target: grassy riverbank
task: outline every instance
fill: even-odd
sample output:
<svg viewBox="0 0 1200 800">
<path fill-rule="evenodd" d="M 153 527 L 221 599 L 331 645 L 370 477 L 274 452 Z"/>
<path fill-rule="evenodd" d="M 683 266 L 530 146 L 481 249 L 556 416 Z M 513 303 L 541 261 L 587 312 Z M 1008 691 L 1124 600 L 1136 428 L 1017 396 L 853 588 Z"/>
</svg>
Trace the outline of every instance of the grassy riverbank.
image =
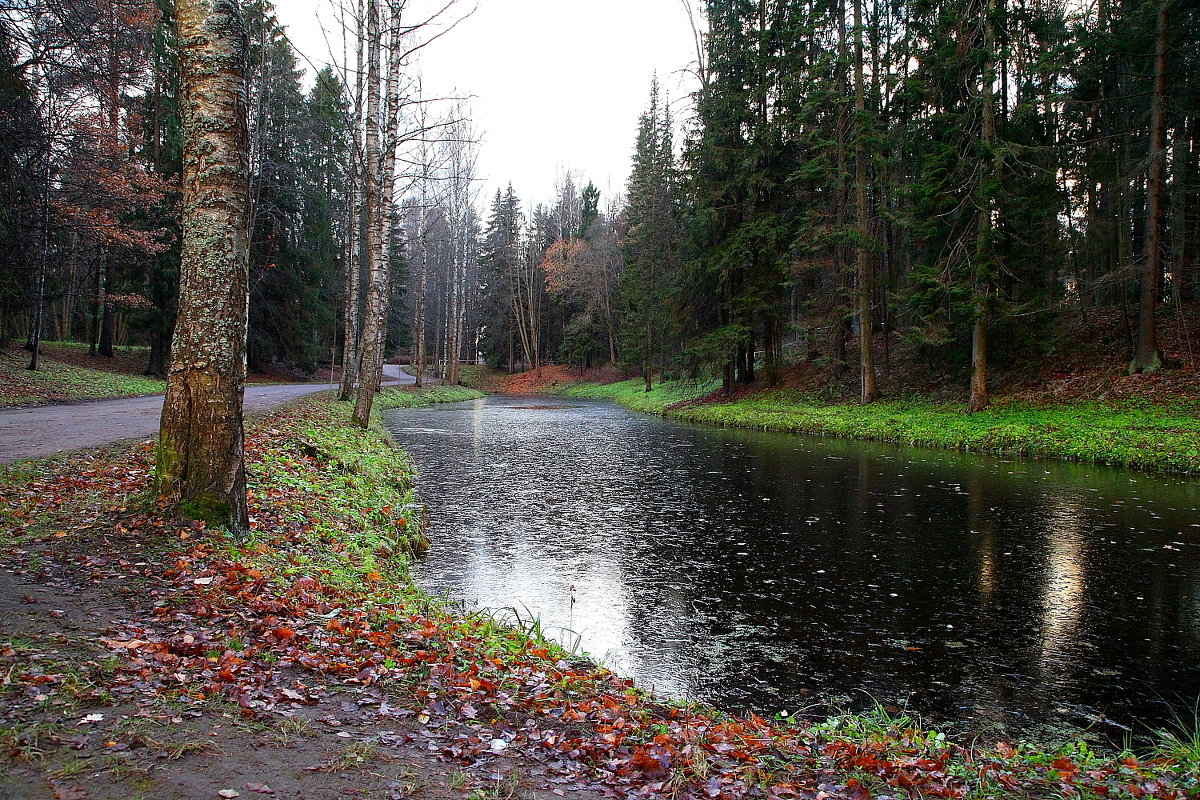
<svg viewBox="0 0 1200 800">
<path fill-rule="evenodd" d="M 751 391 L 729 401 L 713 395 L 715 383 L 662 382 L 647 394 L 640 379 L 602 385 L 577 383 L 561 390 L 567 396 L 611 399 L 632 409 L 690 422 L 883 441 L 985 453 L 1014 454 L 1126 466 L 1139 469 L 1200 474 L 1200 403 L 1185 400 L 1172 404 L 1156 404 L 1132 398 L 1114 402 L 1070 401 L 1048 404 L 998 400 L 990 409 L 968 416 L 958 404 L 938 403 L 924 399 L 883 400 L 867 406 L 846 402 L 832 402 L 795 390 Z"/>
<path fill-rule="evenodd" d="M 11 466 L 0 477 L 0 700 L 0 795 L 20 797 L 160 798 L 253 795 L 266 783 L 279 795 L 465 798 L 545 796 L 790 797 L 864 798 L 870 796 L 1183 798 L 1200 789 L 1197 742 L 1165 739 L 1155 754 L 1099 755 L 1079 744 L 1049 751 L 1025 745 L 959 746 L 900 717 L 877 714 L 810 723 L 742 717 L 666 702 L 537 638 L 476 615 L 463 616 L 422 595 L 407 577 L 408 552 L 424 546 L 410 460 L 381 431 L 349 427 L 350 405 L 312 396 L 248 425 L 247 447 L 252 533 L 244 540 L 163 514 L 149 490 L 151 448 L 141 445 Z M 395 389 L 381 395 L 379 407 L 465 399 L 477 393 L 439 386 L 424 393 Z"/>
</svg>

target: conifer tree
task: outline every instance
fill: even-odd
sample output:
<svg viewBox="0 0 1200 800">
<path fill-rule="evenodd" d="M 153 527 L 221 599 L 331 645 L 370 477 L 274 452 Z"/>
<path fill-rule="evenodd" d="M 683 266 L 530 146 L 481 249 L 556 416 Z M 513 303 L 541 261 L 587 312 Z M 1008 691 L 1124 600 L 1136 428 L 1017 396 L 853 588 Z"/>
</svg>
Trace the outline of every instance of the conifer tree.
<svg viewBox="0 0 1200 800">
<path fill-rule="evenodd" d="M 656 77 L 651 86 L 648 107 L 639 120 L 632 171 L 627 189 L 626 230 L 623 240 L 626 264 L 620 278 L 622 343 L 621 349 L 625 362 L 639 366 L 647 391 L 651 391 L 654 371 L 661 368 L 666 347 L 665 336 L 669 315 L 668 300 L 677 281 L 682 231 L 677 194 L 677 181 L 673 150 L 670 114 L 660 95 L 660 88 Z"/>
</svg>

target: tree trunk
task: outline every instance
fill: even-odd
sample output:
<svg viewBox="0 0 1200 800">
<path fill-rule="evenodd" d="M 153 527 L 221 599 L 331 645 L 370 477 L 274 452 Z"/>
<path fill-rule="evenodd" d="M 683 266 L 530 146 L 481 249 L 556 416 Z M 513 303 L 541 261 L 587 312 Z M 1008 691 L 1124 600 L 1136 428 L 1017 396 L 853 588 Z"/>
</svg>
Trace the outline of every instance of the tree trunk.
<svg viewBox="0 0 1200 800">
<path fill-rule="evenodd" d="M 1157 15 L 1154 77 L 1150 121 L 1149 172 L 1147 182 L 1147 223 L 1146 248 L 1140 284 L 1138 329 L 1134 355 L 1128 369 L 1129 374 L 1152 373 L 1161 367 L 1161 354 L 1157 346 L 1155 313 L 1162 274 L 1163 191 L 1165 174 L 1165 143 L 1166 125 L 1165 104 L 1166 82 L 1166 57 L 1168 30 L 1167 0 L 1160 0 Z"/>
<path fill-rule="evenodd" d="M 972 342 L 972 370 L 968 413 L 975 413 L 986 408 L 989 404 L 986 376 L 987 370 L 987 329 L 994 256 L 992 215 L 995 204 L 990 187 L 984 187 L 977 209 L 977 238 L 974 289 L 976 295 Z M 1001 166 L 994 152 L 996 140 L 993 83 L 995 79 L 995 40 L 994 19 L 998 0 L 988 0 L 983 22 L 984 28 L 984 62 L 981 76 L 982 122 L 981 135 L 985 156 L 989 160 L 988 169 L 993 175 Z"/>
<path fill-rule="evenodd" d="M 1184 170 L 1181 191 L 1183 195 L 1183 242 L 1178 272 L 1180 273 L 1182 285 L 1185 289 L 1184 296 L 1193 301 L 1200 301 L 1200 261 L 1198 257 L 1196 245 L 1200 235 L 1200 116 L 1193 116 L 1189 125 L 1189 135 L 1185 146 L 1188 148 Z"/>
<path fill-rule="evenodd" d="M 114 358 L 114 307 L 111 298 L 111 275 L 112 271 L 109 257 L 107 252 L 102 256 L 103 272 L 103 279 L 100 291 L 100 327 L 97 352 L 100 357 Z"/>
<path fill-rule="evenodd" d="M 50 153 L 44 155 L 42 196 L 40 206 L 39 235 L 39 251 L 35 284 L 33 313 L 29 339 L 27 347 L 31 355 L 27 369 L 32 372 L 39 369 L 41 337 L 45 299 L 45 281 L 50 249 L 50 190 L 51 164 Z M 4 338 L 0 333 L 0 341 Z"/>
<path fill-rule="evenodd" d="M 865 87 L 863 57 L 862 0 L 853 0 L 855 109 L 857 118 L 855 129 L 855 188 L 858 238 L 857 247 L 858 303 L 860 358 L 860 402 L 867 405 L 878 399 L 873 350 L 873 332 L 872 311 L 873 281 L 869 243 L 870 235 L 867 192 L 868 173 L 867 164 Z"/>
<path fill-rule="evenodd" d="M 982 306 L 977 312 L 973 327 L 972 338 L 972 372 L 968 413 L 974 413 L 984 410 L 989 402 L 987 386 L 987 325 L 986 306 Z"/>
<path fill-rule="evenodd" d="M 362 157 L 360 146 L 359 126 L 362 122 L 362 96 L 363 48 L 361 35 L 356 38 L 356 52 L 355 89 L 351 130 L 352 140 L 350 151 L 349 190 L 348 194 L 343 307 L 343 328 L 342 373 L 339 385 L 338 400 L 347 401 L 355 395 L 361 330 L 360 302 L 361 286 L 361 228 L 363 216 Z M 356 24 L 362 26 L 361 1 Z"/>
<path fill-rule="evenodd" d="M 101 321 L 104 298 L 104 280 L 103 276 L 104 264 L 102 258 L 95 261 L 95 279 L 93 288 L 94 292 L 90 309 L 88 337 L 89 349 L 89 356 L 94 357 L 98 356 L 97 347 L 101 331 Z"/>
<path fill-rule="evenodd" d="M 161 323 L 156 323 L 150 335 L 149 348 L 149 354 L 144 374 L 150 376 L 165 377 L 167 373 L 166 365 L 168 349 L 168 342 L 161 330 Z"/>
<path fill-rule="evenodd" d="M 339 384 L 338 399 L 345 401 L 353 397 L 356 387 L 359 337 L 360 333 L 360 290 L 361 278 L 359 237 L 361 218 L 361 211 L 358 167 L 354 166 L 352 175 L 346 242 L 346 267 L 344 272 L 342 372 Z M 358 158 L 354 156 L 353 161 L 357 164 Z"/>
<path fill-rule="evenodd" d="M 183 144 L 180 293 L 171 364 L 161 421 L 155 479 L 159 493 L 186 515 L 239 530 L 247 526 L 242 414 L 245 371 L 249 237 L 248 145 L 245 74 L 248 44 L 236 0 L 176 0 L 175 9 L 181 47 L 180 102 Z"/>
<path fill-rule="evenodd" d="M 367 229 L 367 271 L 368 281 L 358 369 L 358 386 L 353 421 L 363 429 L 369 426 L 378 373 L 381 367 L 380 329 L 384 322 L 384 267 L 382 255 L 384 212 L 381 188 L 380 73 L 381 38 L 379 0 L 367 0 L 367 81 L 365 193 Z"/>
<path fill-rule="evenodd" d="M 416 329 L 415 347 L 416 387 L 422 387 L 426 365 L 426 321 L 428 258 L 427 199 L 423 188 L 418 237 L 420 255 L 416 288 L 416 309 L 414 325 Z M 423 187 L 426 185 L 427 175 L 423 180 Z M 511 371 L 511 346 L 510 348 L 510 373 Z"/>
</svg>

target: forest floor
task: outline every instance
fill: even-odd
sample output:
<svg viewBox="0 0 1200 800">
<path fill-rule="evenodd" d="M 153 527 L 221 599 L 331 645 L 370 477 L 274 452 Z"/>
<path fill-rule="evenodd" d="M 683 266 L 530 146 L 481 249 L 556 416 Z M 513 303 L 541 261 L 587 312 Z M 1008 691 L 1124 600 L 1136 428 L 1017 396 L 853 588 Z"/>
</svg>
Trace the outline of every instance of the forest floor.
<svg viewBox="0 0 1200 800">
<path fill-rule="evenodd" d="M 1200 760 L 1196 741 L 1165 738 L 1153 754 L 1097 754 L 1081 744 L 1050 752 L 1027 745 L 959 746 L 884 713 L 816 722 L 726 715 L 711 709 L 667 702 L 535 635 L 457 611 L 421 594 L 408 579 L 406 551 L 424 542 L 410 460 L 382 432 L 349 426 L 350 406 L 317 394 L 247 425 L 247 452 L 251 531 L 240 537 L 166 514 L 150 488 L 151 448 L 139 443 L 9 466 L 0 477 L 0 795 L 14 800 L 140 798 L 441 798 L 666 797 L 727 798 L 1072 797 L 1185 798 L 1200 793 Z M 447 386 L 425 390 L 397 389 L 381 393 L 379 407 L 468 399 L 479 394 Z"/>
<path fill-rule="evenodd" d="M 610 372 L 553 366 L 500 379 L 499 390 L 506 393 L 552 393 L 613 400 L 635 410 L 691 422 L 884 441 L 989 453 L 1021 455 L 1120 465 L 1142 469 L 1200 474 L 1200 365 L 1193 348 L 1200 348 L 1200 308 L 1164 323 L 1160 339 L 1171 367 L 1150 375 L 1126 375 L 1120 334 L 1115 319 L 1096 312 L 1088 323 L 1073 324 L 1045 358 L 1035 362 L 1006 365 L 991 372 L 992 405 L 982 413 L 965 414 L 967 374 L 935 369 L 927 358 L 900 343 L 875 339 L 882 399 L 868 406 L 859 405 L 857 364 L 839 376 L 822 360 L 803 361 L 787 368 L 774 388 L 760 383 L 738 387 L 727 397 L 716 380 L 657 381 L 648 394 L 641 379 L 625 379 Z M 853 340 L 847 350 L 858 351 Z"/>
<path fill-rule="evenodd" d="M 111 359 L 88 356 L 86 350 L 48 344 L 43 348 L 38 371 L 28 371 L 29 354 L 19 347 L 0 351 L 0 408 L 28 405 L 138 396 L 163 393 L 166 381 L 142 375 L 145 360 L 120 350 Z"/>
</svg>

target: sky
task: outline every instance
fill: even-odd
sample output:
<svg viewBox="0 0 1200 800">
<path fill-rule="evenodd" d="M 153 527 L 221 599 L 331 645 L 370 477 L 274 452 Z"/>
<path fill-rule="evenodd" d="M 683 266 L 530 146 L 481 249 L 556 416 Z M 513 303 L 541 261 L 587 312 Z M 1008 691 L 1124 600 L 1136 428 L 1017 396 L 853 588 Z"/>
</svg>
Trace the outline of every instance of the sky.
<svg viewBox="0 0 1200 800">
<path fill-rule="evenodd" d="M 601 207 L 611 192 L 623 192 L 630 165 L 638 117 L 646 107 L 652 76 L 657 73 L 678 114 L 694 84 L 687 71 L 695 62 L 695 44 L 682 0 L 458 0 L 455 19 L 475 8 L 473 13 L 422 52 L 422 72 L 427 94 L 442 96 L 469 94 L 475 127 L 483 135 L 478 165 L 483 203 L 510 181 L 526 208 L 552 199 L 556 179 L 568 170 L 579 171 L 602 191 Z M 322 30 L 337 31 L 332 0 L 275 0 L 278 16 L 294 45 L 308 61 L 319 65 L 329 60 L 329 48 Z M 433 8 L 433 0 L 414 0 L 409 6 Z"/>
</svg>

